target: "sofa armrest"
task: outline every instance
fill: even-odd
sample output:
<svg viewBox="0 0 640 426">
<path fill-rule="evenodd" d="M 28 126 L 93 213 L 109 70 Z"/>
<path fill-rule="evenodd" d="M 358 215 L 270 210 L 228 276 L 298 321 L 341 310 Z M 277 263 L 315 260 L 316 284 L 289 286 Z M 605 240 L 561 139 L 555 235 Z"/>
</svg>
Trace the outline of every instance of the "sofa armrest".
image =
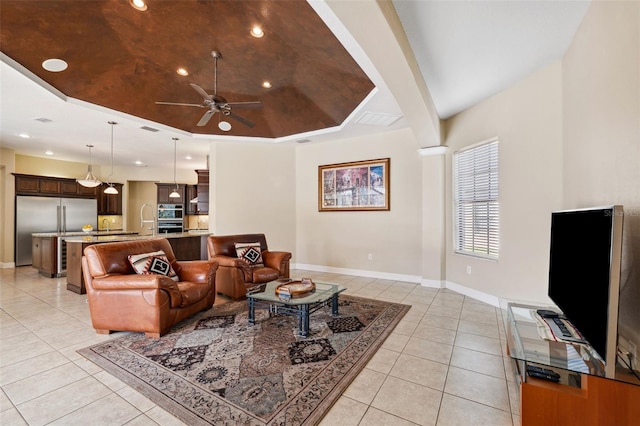
<svg viewBox="0 0 640 426">
<path fill-rule="evenodd" d="M 222 267 L 235 267 L 242 268 L 247 265 L 246 262 L 241 259 L 236 257 L 232 257 L 224 255 L 214 255 L 209 258 L 210 261 L 214 261 L 218 263 Z"/>
<path fill-rule="evenodd" d="M 218 262 L 203 260 L 195 260 L 193 261 L 178 261 L 174 262 L 173 267 L 181 281 L 191 282 L 201 284 L 213 283 L 218 266 Z"/>
<path fill-rule="evenodd" d="M 262 255 L 265 266 L 278 270 L 280 274 L 280 276 L 284 276 L 288 277 L 288 264 L 292 256 L 291 252 L 277 251 L 263 251 Z"/>
<path fill-rule="evenodd" d="M 236 268 L 240 269 L 243 273 L 245 282 L 252 282 L 253 278 L 253 273 L 250 265 L 244 260 L 240 258 L 223 255 L 212 255 L 209 260 L 217 261 L 220 267 L 229 267 Z"/>
<path fill-rule="evenodd" d="M 182 296 L 176 282 L 170 278 L 162 275 L 152 274 L 145 275 L 141 274 L 137 274 L 123 275 L 116 274 L 112 275 L 108 275 L 93 278 L 92 283 L 93 290 L 109 291 L 144 290 L 164 290 L 169 293 L 172 307 L 178 307 L 182 302 Z"/>
</svg>

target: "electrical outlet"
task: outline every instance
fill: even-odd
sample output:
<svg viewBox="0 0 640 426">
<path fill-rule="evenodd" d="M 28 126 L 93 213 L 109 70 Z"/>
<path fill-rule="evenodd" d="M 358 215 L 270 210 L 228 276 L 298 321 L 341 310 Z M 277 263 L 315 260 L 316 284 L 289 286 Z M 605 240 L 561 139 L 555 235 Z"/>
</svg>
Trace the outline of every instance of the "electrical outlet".
<svg viewBox="0 0 640 426">
<path fill-rule="evenodd" d="M 629 357 L 631 360 L 631 368 L 638 371 L 640 365 L 638 359 L 637 347 L 634 343 L 622 336 L 618 336 L 618 348 L 623 355 L 625 363 L 629 363 Z M 628 356 L 624 355 L 628 353 Z"/>
<path fill-rule="evenodd" d="M 370 252 L 368 255 L 368 260 L 371 261 L 373 260 L 373 256 Z"/>
<path fill-rule="evenodd" d="M 466 273 L 470 275 L 472 273 L 471 266 L 467 266 L 466 269 Z"/>
</svg>

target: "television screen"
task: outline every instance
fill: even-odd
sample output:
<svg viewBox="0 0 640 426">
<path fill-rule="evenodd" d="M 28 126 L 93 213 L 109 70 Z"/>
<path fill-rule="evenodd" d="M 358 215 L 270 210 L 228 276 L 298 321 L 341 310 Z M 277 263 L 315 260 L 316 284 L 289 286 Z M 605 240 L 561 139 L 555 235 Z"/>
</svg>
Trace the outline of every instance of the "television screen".
<svg viewBox="0 0 640 426">
<path fill-rule="evenodd" d="M 604 361 L 607 368 L 607 375 L 615 370 L 619 287 L 623 213 L 622 206 L 609 206 L 597 208 L 552 212 L 548 295 Z"/>
</svg>

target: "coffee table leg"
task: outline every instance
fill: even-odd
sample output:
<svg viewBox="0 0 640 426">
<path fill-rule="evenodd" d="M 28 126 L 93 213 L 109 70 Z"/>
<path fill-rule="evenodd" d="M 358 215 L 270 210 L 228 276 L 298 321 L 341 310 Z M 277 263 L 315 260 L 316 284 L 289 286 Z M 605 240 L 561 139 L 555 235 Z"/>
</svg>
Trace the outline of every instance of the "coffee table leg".
<svg viewBox="0 0 640 426">
<path fill-rule="evenodd" d="M 308 337 L 309 331 L 309 307 L 308 303 L 303 305 L 299 306 L 299 311 L 298 315 L 299 319 L 299 336 L 304 338 Z"/>
<path fill-rule="evenodd" d="M 254 325 L 255 323 L 255 300 L 249 296 L 248 301 L 248 320 L 249 324 Z"/>
<path fill-rule="evenodd" d="M 333 316 L 337 316 L 339 312 L 338 301 L 338 294 L 334 294 L 332 297 L 332 314 Z"/>
</svg>

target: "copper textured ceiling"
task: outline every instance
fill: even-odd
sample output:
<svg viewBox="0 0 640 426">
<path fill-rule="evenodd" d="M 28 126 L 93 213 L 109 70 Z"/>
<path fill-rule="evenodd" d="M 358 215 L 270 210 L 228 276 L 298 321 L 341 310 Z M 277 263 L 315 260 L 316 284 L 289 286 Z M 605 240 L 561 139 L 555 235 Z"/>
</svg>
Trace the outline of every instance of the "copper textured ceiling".
<svg viewBox="0 0 640 426">
<path fill-rule="evenodd" d="M 25 1 L 2 0 L 0 18 L 0 48 L 3 53 L 23 66 L 67 96 L 195 134 L 222 134 L 236 136 L 278 138 L 340 125 L 374 88 L 373 84 L 306 1 L 262 1 L 149 0 L 146 12 L 134 9 L 127 0 L 84 1 L 71 0 Z M 225 133 L 218 128 L 218 113 L 203 127 L 195 126 L 206 110 L 196 107 L 157 105 L 156 101 L 202 104 L 203 98 L 189 85 L 193 82 L 212 94 L 214 90 L 214 61 L 211 54 L 213 50 L 219 51 L 217 92 L 229 102 L 261 101 L 262 109 L 232 110 L 256 124 L 252 128 L 228 117 L 233 129 Z M 51 58 L 63 59 L 69 66 L 64 72 L 50 72 L 43 69 L 42 62 Z M 255 24 L 261 26 L 266 34 L 261 38 L 252 37 L 249 32 Z M 176 69 L 183 67 L 190 73 L 185 77 L 177 74 Z M 269 90 L 260 85 L 265 80 L 273 84 Z"/>
</svg>

